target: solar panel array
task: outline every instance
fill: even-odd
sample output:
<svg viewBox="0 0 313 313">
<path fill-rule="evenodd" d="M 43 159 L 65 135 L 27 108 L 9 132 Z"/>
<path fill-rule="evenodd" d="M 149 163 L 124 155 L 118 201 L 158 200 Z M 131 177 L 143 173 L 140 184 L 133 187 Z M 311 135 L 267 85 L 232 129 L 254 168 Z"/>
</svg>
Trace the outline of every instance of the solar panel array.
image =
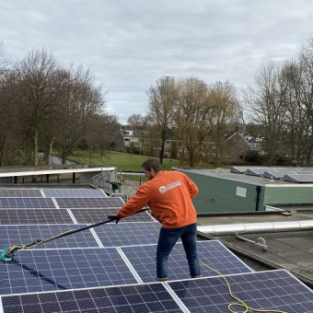
<svg viewBox="0 0 313 313">
<path fill-rule="evenodd" d="M 25 225 L 34 224 L 69 224 L 74 222 L 72 218 L 67 210 L 45 209 L 32 209 L 28 208 L 26 209 L 0 209 L 0 221 L 2 225 L 20 225 L 27 224 Z"/>
<path fill-rule="evenodd" d="M 61 292 L 52 292 L 48 293 L 11 296 L 2 298 L 3 308 L 5 313 L 12 312 L 44 312 L 48 313 L 57 312 L 91 312 L 103 312 L 114 313 L 119 312 L 123 313 L 134 312 L 142 313 L 147 312 L 169 312 L 174 313 L 183 312 L 177 303 L 162 284 L 148 284 L 146 285 L 139 285 L 92 289 L 86 290 L 77 290 Z"/>
<path fill-rule="evenodd" d="M 68 197 L 81 198 L 88 198 L 97 197 L 95 198 L 103 197 L 107 197 L 107 196 L 103 190 L 97 189 L 69 189 L 63 188 L 65 189 L 48 189 L 42 190 L 42 192 L 45 197 L 52 197 L 56 198 L 65 197 L 70 198 Z"/>
<path fill-rule="evenodd" d="M 228 275 L 227 279 L 235 296 L 239 297 L 246 304 L 253 308 L 263 309 L 265 311 L 274 309 L 289 313 L 296 312 L 313 312 L 312 290 L 301 283 L 287 271 L 283 270 L 276 270 L 278 271 L 262 272 L 244 274 Z M 228 312 L 227 307 L 230 303 L 234 302 L 222 277 L 216 277 L 212 278 L 207 278 L 199 280 L 191 280 L 169 283 L 170 286 L 179 297 L 190 312 L 206 313 L 207 312 L 221 313 Z M 241 310 L 237 312 L 244 312 L 241 306 Z M 237 306 L 232 309 L 239 309 Z M 252 313 L 252 310 L 247 311 Z"/>
<path fill-rule="evenodd" d="M 198 244 L 198 251 L 199 259 L 203 260 L 213 268 L 225 275 L 229 274 L 250 272 L 252 271 L 249 267 L 236 257 L 225 247 L 219 241 L 200 241 Z M 155 265 L 155 254 L 156 248 L 155 244 L 150 246 L 139 246 L 141 247 L 134 246 L 121 248 L 122 250 L 131 263 L 143 282 L 153 282 L 155 279 L 154 269 Z M 189 278 L 189 270 L 182 244 L 178 243 L 175 247 L 176 247 L 169 256 L 169 266 L 168 273 L 170 278 L 174 280 L 185 279 Z M 216 276 L 217 274 L 209 268 L 201 265 L 201 271 L 203 276 L 207 277 L 212 276 Z"/>
<path fill-rule="evenodd" d="M 81 209 L 75 209 L 71 210 L 71 213 L 78 223 L 84 223 L 91 224 L 100 222 L 104 220 L 108 216 L 116 213 L 117 212 L 117 208 L 109 208 L 111 209 L 105 208 L 104 209 L 98 208 L 85 208 Z M 148 214 L 140 213 L 142 214 L 138 214 L 128 217 L 126 218 L 128 219 L 121 219 L 118 223 L 141 222 L 147 222 L 151 221 L 151 216 Z"/>
<path fill-rule="evenodd" d="M 17 198 L 12 197 L 10 198 L 0 198 L 0 209 L 25 208 L 35 208 L 33 209 L 40 208 L 55 208 L 55 204 L 51 198 L 23 198 L 25 197 Z"/>
<path fill-rule="evenodd" d="M 48 238 L 71 229 L 74 230 L 87 225 L 75 225 L 27 225 L 1 226 L 0 231 L 0 246 L 3 247 L 9 245 L 9 246 L 18 245 L 23 242 L 30 243 L 37 240 Z M 57 240 L 51 241 L 36 247 L 33 249 L 61 248 L 65 248 L 70 249 L 76 247 L 100 247 L 90 230 L 87 230 L 83 232 L 78 232 L 72 235 L 62 237 Z"/>
<path fill-rule="evenodd" d="M 107 197 L 109 198 L 56 198 L 56 201 L 59 208 L 72 208 L 74 209 L 79 208 L 114 208 L 122 206 L 124 202 L 121 198 L 111 198 Z"/>
<path fill-rule="evenodd" d="M 117 249 L 104 249 L 95 248 L 75 249 L 74 248 L 63 250 L 56 249 L 50 250 L 36 250 L 20 251 L 18 256 L 16 256 L 12 262 L 1 266 L 0 275 L 2 281 L 0 291 L 1 294 L 9 294 L 36 292 L 92 287 L 105 286 L 134 283 L 137 281 L 125 263 Z"/>
<path fill-rule="evenodd" d="M 252 176 L 263 177 L 272 180 L 281 180 L 289 182 L 298 183 L 313 183 L 313 168 L 293 167 L 286 167 L 282 168 L 278 167 L 251 167 L 239 166 L 235 166 L 230 169 L 230 173 L 244 174 Z"/>
<path fill-rule="evenodd" d="M 252 307 L 281 310 L 288 312 L 312 312 L 313 292 L 289 273 L 281 270 L 256 273 L 223 245 L 218 241 L 198 241 L 198 250 L 203 278 L 191 280 L 185 254 L 181 241 L 177 243 L 169 258 L 169 282 L 155 283 L 155 255 L 160 225 L 146 211 L 134 216 L 122 219 L 119 224 L 109 223 L 53 240 L 29 250 L 19 250 L 11 263 L 0 263 L 0 313 L 35 312 L 208 312 L 228 312 L 227 305 L 233 301 L 221 273 L 230 283 L 233 293 Z M 90 224 L 106 220 L 107 216 L 116 212 L 124 202 L 121 198 L 102 197 L 98 191 L 80 190 L 76 193 L 70 189 L 62 191 L 56 189 L 36 190 L 16 190 L 0 191 L 0 203 L 6 203 L 0 210 L 0 243 L 3 247 L 30 243 L 37 240 L 48 238 L 71 229 L 75 230 Z M 52 207 L 36 207 L 35 203 L 48 204 Z M 23 201 L 15 201 L 10 199 L 23 199 Z"/>
<path fill-rule="evenodd" d="M 13 197 L 15 198 L 20 197 L 24 198 L 27 197 L 42 197 L 42 192 L 41 194 L 40 190 L 32 189 L 0 189 L 0 197 L 3 198 L 8 197 L 6 198 Z"/>
</svg>

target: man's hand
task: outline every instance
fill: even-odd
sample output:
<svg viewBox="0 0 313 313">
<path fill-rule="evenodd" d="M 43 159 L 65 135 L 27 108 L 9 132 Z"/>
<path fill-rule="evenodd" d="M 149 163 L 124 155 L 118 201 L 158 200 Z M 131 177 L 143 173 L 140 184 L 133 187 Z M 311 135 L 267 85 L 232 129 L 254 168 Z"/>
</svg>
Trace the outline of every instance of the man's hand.
<svg viewBox="0 0 313 313">
<path fill-rule="evenodd" d="M 116 222 L 117 225 L 118 223 L 121 218 L 121 217 L 118 216 L 118 214 L 114 214 L 114 215 L 107 216 L 108 219 L 115 220 Z"/>
</svg>

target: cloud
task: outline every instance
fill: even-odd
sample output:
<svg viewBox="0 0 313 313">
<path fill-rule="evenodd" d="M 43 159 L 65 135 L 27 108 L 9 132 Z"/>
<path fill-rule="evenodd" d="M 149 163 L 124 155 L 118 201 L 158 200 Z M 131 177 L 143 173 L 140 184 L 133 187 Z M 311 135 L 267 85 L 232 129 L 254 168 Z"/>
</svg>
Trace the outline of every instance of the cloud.
<svg viewBox="0 0 313 313">
<path fill-rule="evenodd" d="M 148 105 L 147 90 L 161 77 L 165 75 L 178 77 L 198 77 L 209 84 L 219 81 L 228 81 L 239 87 L 252 84 L 254 75 L 266 59 L 283 60 L 293 57 L 312 35 L 311 28 L 313 17 L 313 7 L 310 0 L 294 0 L 260 1 L 237 0 L 227 1 L 199 0 L 195 1 L 187 0 L 173 1 L 119 0 L 115 1 L 101 0 L 86 1 L 70 0 L 55 1 L 51 0 L 42 1 L 36 0 L 28 1 L 16 0 L 11 2 L 5 1 L 0 2 L 0 35 L 12 60 L 20 60 L 35 47 L 48 49 L 64 66 L 81 64 L 86 68 L 92 69 L 96 75 L 97 83 L 102 84 L 109 92 L 106 96 L 108 110 L 117 114 L 120 118 L 120 122 L 125 122 L 131 114 L 146 114 Z"/>
</svg>

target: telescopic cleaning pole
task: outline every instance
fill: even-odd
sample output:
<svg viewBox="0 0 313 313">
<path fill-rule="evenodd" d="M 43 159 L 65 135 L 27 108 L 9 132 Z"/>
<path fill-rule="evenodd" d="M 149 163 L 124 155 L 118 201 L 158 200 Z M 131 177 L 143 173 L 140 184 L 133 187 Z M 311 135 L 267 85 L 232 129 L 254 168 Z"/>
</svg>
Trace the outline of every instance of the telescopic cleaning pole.
<svg viewBox="0 0 313 313">
<path fill-rule="evenodd" d="M 68 230 L 57 235 L 44 239 L 35 241 L 30 244 L 26 245 L 14 245 L 10 247 L 6 247 L 2 250 L 1 257 L 1 261 L 8 262 L 12 261 L 13 258 L 18 250 L 24 250 L 34 248 L 34 247 L 47 242 L 63 237 L 92 228 L 114 221 L 119 222 L 117 221 L 121 218 L 111 218 L 107 220 L 97 223 L 90 225 L 77 229 L 72 230 Z M 137 214 L 149 210 L 147 209 L 142 209 L 135 214 Z"/>
</svg>

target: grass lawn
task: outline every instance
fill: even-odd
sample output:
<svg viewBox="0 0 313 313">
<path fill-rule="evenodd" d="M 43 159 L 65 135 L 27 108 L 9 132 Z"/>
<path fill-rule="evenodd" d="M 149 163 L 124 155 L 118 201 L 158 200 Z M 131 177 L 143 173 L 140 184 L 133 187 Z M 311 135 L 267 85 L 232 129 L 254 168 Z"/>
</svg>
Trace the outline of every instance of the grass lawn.
<svg viewBox="0 0 313 313">
<path fill-rule="evenodd" d="M 92 152 L 88 151 L 76 150 L 73 154 L 68 157 L 69 160 L 77 162 L 83 164 L 90 165 L 94 167 L 98 166 L 109 167 L 116 167 L 120 171 L 142 171 L 141 164 L 148 158 L 147 156 L 139 155 L 124 153 L 119 153 L 110 151 L 106 151 L 101 154 L 97 151 Z M 163 159 L 163 170 L 169 170 L 175 166 L 179 166 L 179 161 L 171 159 Z"/>
</svg>

